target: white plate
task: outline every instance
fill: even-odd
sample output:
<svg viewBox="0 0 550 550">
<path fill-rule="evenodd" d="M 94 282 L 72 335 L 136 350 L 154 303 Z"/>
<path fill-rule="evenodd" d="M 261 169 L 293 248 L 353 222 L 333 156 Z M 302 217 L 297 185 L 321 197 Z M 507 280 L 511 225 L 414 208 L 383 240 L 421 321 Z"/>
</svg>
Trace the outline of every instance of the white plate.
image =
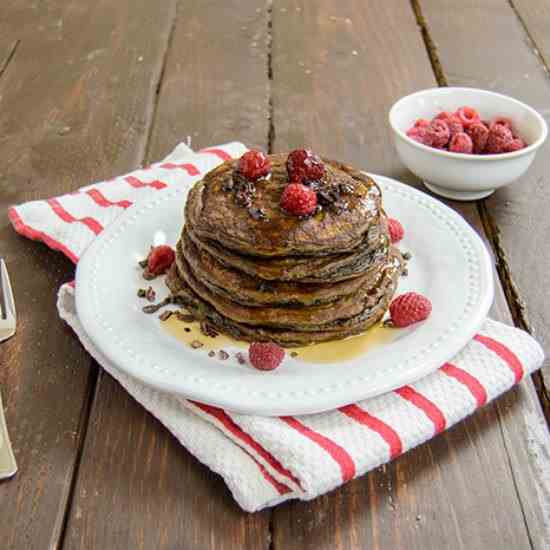
<svg viewBox="0 0 550 550">
<path fill-rule="evenodd" d="M 408 276 L 400 281 L 398 293 L 414 290 L 430 297 L 434 310 L 427 321 L 399 331 L 395 341 L 374 347 L 362 356 L 340 364 L 306 364 L 290 357 L 275 371 L 261 372 L 232 359 L 224 362 L 209 358 L 204 351 L 190 349 L 164 331 L 156 315 L 146 315 L 140 310 L 144 302 L 136 297 L 136 289 L 144 285 L 136 262 L 143 257 L 151 243 L 175 243 L 181 230 L 182 214 L 187 189 L 167 190 L 127 210 L 94 241 L 78 264 L 76 282 L 76 305 L 81 322 L 93 342 L 117 367 L 148 385 L 206 403 L 245 413 L 264 415 L 305 414 L 327 410 L 386 392 L 416 380 L 433 371 L 459 351 L 473 335 L 486 316 L 493 299 L 493 281 L 491 260 L 485 246 L 472 228 L 455 212 L 430 196 L 387 177 L 373 176 L 382 187 L 385 211 L 403 223 L 407 233 L 399 248 L 413 252 Z M 156 281 L 156 288 L 162 292 L 163 281 Z"/>
</svg>

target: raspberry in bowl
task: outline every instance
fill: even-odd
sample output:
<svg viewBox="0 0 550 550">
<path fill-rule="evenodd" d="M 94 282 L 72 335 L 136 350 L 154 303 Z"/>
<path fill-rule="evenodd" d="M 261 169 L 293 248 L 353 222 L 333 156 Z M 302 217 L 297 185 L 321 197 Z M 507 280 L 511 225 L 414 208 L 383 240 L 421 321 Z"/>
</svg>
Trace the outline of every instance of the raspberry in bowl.
<svg viewBox="0 0 550 550">
<path fill-rule="evenodd" d="M 513 182 L 525 173 L 534 159 L 536 152 L 546 139 L 548 131 L 546 123 L 542 116 L 529 106 L 508 96 L 480 89 L 447 87 L 423 90 L 402 98 L 394 104 L 389 113 L 389 120 L 398 154 L 405 165 L 422 180 L 430 190 L 445 197 L 460 200 L 474 200 L 483 198 L 493 193 L 495 189 Z"/>
</svg>

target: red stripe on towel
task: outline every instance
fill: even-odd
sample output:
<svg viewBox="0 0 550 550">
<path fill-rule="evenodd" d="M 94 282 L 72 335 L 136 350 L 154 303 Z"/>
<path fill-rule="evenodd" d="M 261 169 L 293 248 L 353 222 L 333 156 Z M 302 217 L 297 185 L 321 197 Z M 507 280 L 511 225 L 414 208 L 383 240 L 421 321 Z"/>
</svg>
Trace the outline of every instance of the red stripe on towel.
<svg viewBox="0 0 550 550">
<path fill-rule="evenodd" d="M 150 182 L 144 182 L 133 176 L 127 176 L 123 179 L 133 187 L 136 188 L 150 187 L 159 190 L 167 187 L 167 184 L 161 181 L 157 180 Z"/>
<path fill-rule="evenodd" d="M 357 422 L 365 426 L 379 434 L 383 438 L 390 448 L 390 458 L 393 459 L 402 453 L 402 442 L 400 437 L 396 431 L 383 421 L 364 410 L 356 405 L 352 404 L 339 409 L 340 411 Z"/>
<path fill-rule="evenodd" d="M 256 441 L 235 422 L 224 410 L 211 406 L 193 401 L 191 401 L 195 406 L 207 414 L 213 417 L 221 423 L 230 433 L 248 446 L 261 457 L 275 470 L 282 475 L 290 479 L 300 486 L 299 480 L 293 476 L 291 472 L 282 466 L 280 462 Z"/>
<path fill-rule="evenodd" d="M 475 377 L 462 369 L 450 363 L 445 363 L 440 369 L 442 372 L 455 379 L 466 387 L 470 392 L 477 402 L 478 407 L 483 406 L 487 401 L 487 394 L 485 389 Z"/>
<path fill-rule="evenodd" d="M 98 221 L 91 217 L 87 216 L 80 218 L 76 218 L 65 209 L 57 199 L 51 198 L 46 201 L 56 215 L 61 219 L 67 223 L 81 223 L 85 225 L 93 232 L 97 235 L 103 230 L 103 226 Z"/>
<path fill-rule="evenodd" d="M 441 410 L 430 400 L 415 390 L 410 386 L 404 386 L 394 391 L 394 392 L 424 412 L 434 425 L 435 433 L 438 433 L 444 430 L 446 426 L 446 420 Z"/>
<path fill-rule="evenodd" d="M 165 169 L 182 169 L 186 171 L 190 176 L 195 176 L 200 174 L 200 171 L 193 164 L 189 163 L 183 163 L 179 164 L 171 163 L 164 163 L 159 165 L 160 168 Z"/>
<path fill-rule="evenodd" d="M 71 260 L 71 261 L 76 264 L 80 258 L 66 246 L 45 233 L 35 229 L 24 223 L 14 207 L 8 209 L 8 216 L 16 232 L 32 240 L 41 241 L 50 248 L 61 252 Z"/>
<path fill-rule="evenodd" d="M 346 450 L 328 438 L 306 426 L 293 417 L 289 416 L 287 417 L 280 417 L 280 419 L 299 433 L 303 435 L 324 449 L 338 465 L 342 473 L 343 482 L 347 482 L 355 476 L 356 468 L 353 460 Z"/>
<path fill-rule="evenodd" d="M 102 207 L 107 208 L 113 206 L 117 206 L 125 209 L 134 204 L 130 201 L 124 200 L 114 202 L 106 198 L 99 189 L 93 188 L 86 191 L 85 193 L 91 197 L 95 203 Z"/>
<path fill-rule="evenodd" d="M 232 159 L 231 155 L 230 155 L 222 149 L 218 148 L 207 148 L 199 151 L 201 153 L 208 153 L 213 154 L 217 156 L 222 160 L 225 161 L 230 160 Z"/>
<path fill-rule="evenodd" d="M 518 357 L 505 345 L 489 337 L 478 334 L 473 337 L 474 339 L 479 342 L 499 356 L 501 359 L 505 361 L 514 374 L 516 384 L 522 379 L 524 373 L 524 369 L 522 364 Z"/>
</svg>

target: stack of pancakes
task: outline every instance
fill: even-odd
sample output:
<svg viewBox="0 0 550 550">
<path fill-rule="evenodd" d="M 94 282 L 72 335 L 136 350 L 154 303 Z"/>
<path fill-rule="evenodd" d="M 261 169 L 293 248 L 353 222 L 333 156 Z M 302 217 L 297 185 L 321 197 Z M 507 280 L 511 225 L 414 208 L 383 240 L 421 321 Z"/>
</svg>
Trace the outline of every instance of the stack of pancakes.
<svg viewBox="0 0 550 550">
<path fill-rule="evenodd" d="M 169 272 L 167 282 L 175 301 L 216 331 L 247 341 L 270 341 L 289 347 L 340 339 L 363 332 L 381 319 L 387 310 L 403 268 L 402 257 L 390 242 L 380 189 L 371 178 L 344 165 L 325 160 L 325 176 L 315 185 L 321 206 L 313 216 L 302 218 L 287 213 L 280 208 L 280 196 L 288 182 L 286 155 L 270 155 L 271 174 L 249 185 L 247 198 L 238 197 L 243 185 L 236 170 L 237 161 L 227 161 L 198 182 L 189 193 L 185 209 L 185 223 L 176 251 L 176 260 Z"/>
</svg>

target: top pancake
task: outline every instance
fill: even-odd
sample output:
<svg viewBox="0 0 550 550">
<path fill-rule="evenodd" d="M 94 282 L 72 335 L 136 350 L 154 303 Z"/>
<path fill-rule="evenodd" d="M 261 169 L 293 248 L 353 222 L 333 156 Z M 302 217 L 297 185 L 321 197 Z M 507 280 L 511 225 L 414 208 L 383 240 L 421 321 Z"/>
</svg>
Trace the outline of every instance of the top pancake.
<svg viewBox="0 0 550 550">
<path fill-rule="evenodd" d="M 233 180 L 233 175 L 237 161 L 227 161 L 209 173 L 190 190 L 186 206 L 186 222 L 200 239 L 215 239 L 223 246 L 243 254 L 269 257 L 299 255 L 323 255 L 351 251 L 363 241 L 365 232 L 381 215 L 381 193 L 374 181 L 365 175 L 337 162 L 324 160 L 326 171 L 322 184 L 327 189 L 339 189 L 344 185 L 349 191 L 340 196 L 347 206 L 337 213 L 331 207 L 326 207 L 310 218 L 302 219 L 285 213 L 279 206 L 281 195 L 288 182 L 286 163 L 287 155 L 271 155 L 272 171 L 269 179 L 261 179 L 256 182 L 252 207 L 264 210 L 267 219 L 255 219 L 247 208 L 236 203 L 233 191 L 226 190 Z"/>
</svg>

